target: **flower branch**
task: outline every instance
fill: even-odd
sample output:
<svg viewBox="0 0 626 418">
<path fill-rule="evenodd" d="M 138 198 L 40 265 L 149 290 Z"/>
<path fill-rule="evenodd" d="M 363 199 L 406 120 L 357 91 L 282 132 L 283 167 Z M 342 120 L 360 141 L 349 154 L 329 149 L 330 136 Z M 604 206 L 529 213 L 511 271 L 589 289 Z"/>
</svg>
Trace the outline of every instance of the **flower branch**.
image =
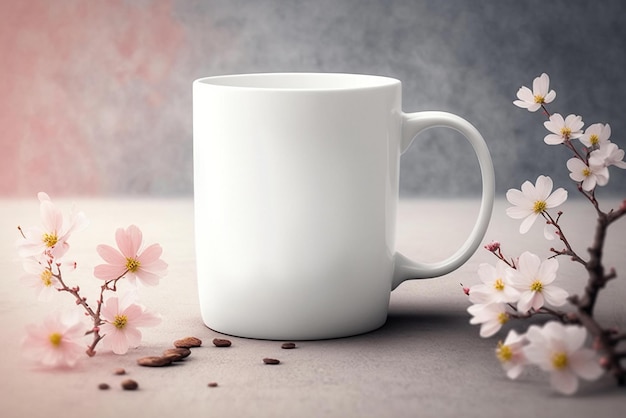
<svg viewBox="0 0 626 418">
<path fill-rule="evenodd" d="M 496 355 L 510 379 L 517 379 L 525 366 L 534 365 L 549 373 L 552 386 L 562 394 L 574 394 L 578 387 L 578 379 L 596 380 L 606 372 L 615 378 L 618 384 L 626 386 L 626 351 L 618 346 L 626 339 L 626 334 L 615 329 L 604 327 L 594 316 L 599 294 L 609 282 L 617 277 L 615 268 L 605 268 L 603 260 L 607 231 L 611 225 L 626 214 L 626 201 L 617 209 L 603 212 L 596 196 L 596 188 L 607 184 L 610 176 L 609 167 L 626 168 L 623 151 L 610 141 L 611 131 L 609 124 L 595 123 L 583 130 L 584 124 L 581 116 L 571 114 L 565 117 L 549 111 L 547 107 L 557 96 L 549 87 L 549 76 L 544 73 L 533 81 L 532 89 L 523 86 L 518 90 L 515 105 L 533 112 L 542 109 L 548 120 L 543 124 L 549 132 L 544 138 L 546 145 L 562 145 L 572 154 L 566 165 L 577 189 L 594 208 L 597 218 L 592 244 L 588 249 L 589 256 L 586 260 L 575 251 L 560 223 L 562 210 L 554 218 L 548 211 L 563 204 L 567 198 L 567 191 L 561 188 L 552 191 L 553 183 L 549 176 L 539 176 L 533 185 L 529 180 L 523 183 L 520 190 L 510 189 L 505 196 L 512 205 L 505 213 L 512 218 L 522 220 L 519 230 L 521 234 L 527 233 L 540 215 L 545 220 L 544 239 L 552 240 L 557 236 L 564 246 L 561 250 L 550 247 L 551 256 L 543 261 L 536 255 L 525 251 L 519 258 L 507 258 L 496 241 L 484 247 L 499 259 L 495 267 L 484 263 L 479 266 L 478 273 L 481 283 L 466 289 L 471 305 L 467 311 L 473 316 L 469 323 L 481 325 L 480 336 L 486 337 L 494 336 L 509 319 L 525 320 L 539 314 L 544 314 L 554 319 L 541 326 L 531 325 L 523 335 L 511 330 L 504 341 L 497 344 Z M 588 276 L 586 285 L 579 295 L 572 295 L 555 285 L 559 265 L 557 258 L 564 255 L 583 266 Z M 575 309 L 569 312 L 555 308 L 568 304 Z M 593 341 L 592 348 L 584 347 L 589 335 Z M 575 144 L 574 139 L 580 141 L 580 148 Z"/>
<path fill-rule="evenodd" d="M 160 322 L 160 316 L 146 311 L 144 307 L 136 303 L 138 283 L 154 286 L 166 272 L 167 264 L 160 258 L 162 250 L 159 244 L 153 244 L 142 250 L 142 233 L 134 224 L 126 229 L 119 228 L 115 233 L 119 251 L 107 245 L 99 245 L 96 250 L 106 263 L 95 267 L 94 276 L 104 282 L 95 301 L 96 307 L 92 307 L 78 285 L 74 286 L 67 283 L 63 273 L 64 268 L 75 270 L 78 263 L 63 261 L 69 249 L 69 241 L 71 234 L 86 227 L 87 221 L 83 213 L 74 211 L 66 218 L 45 193 L 38 193 L 43 226 L 25 229 L 18 227 L 21 237 L 17 242 L 18 254 L 24 259 L 23 264 L 27 274 L 21 280 L 36 290 L 40 300 L 50 301 L 54 293 L 68 293 L 73 296 L 76 305 L 82 309 L 83 316 L 63 314 L 48 317 L 42 325 L 29 325 L 23 344 L 24 352 L 42 365 L 52 367 L 75 366 L 82 347 L 78 340 L 81 336 L 91 336 L 93 340 L 87 345 L 86 354 L 91 357 L 96 354 L 96 347 L 100 344 L 118 354 L 125 354 L 129 348 L 140 345 L 141 333 L 136 327 L 153 326 Z M 120 282 L 128 282 L 133 289 L 122 297 L 104 297 L 108 292 L 116 293 Z M 80 334 L 80 329 L 85 327 L 81 319 L 85 316 L 89 317 L 91 324 Z"/>
</svg>

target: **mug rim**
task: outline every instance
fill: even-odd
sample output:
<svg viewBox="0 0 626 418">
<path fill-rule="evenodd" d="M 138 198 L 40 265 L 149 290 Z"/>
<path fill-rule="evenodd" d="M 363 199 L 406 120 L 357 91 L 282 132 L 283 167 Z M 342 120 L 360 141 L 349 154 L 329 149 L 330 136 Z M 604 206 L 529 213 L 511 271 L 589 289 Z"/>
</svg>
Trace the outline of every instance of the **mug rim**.
<svg viewBox="0 0 626 418">
<path fill-rule="evenodd" d="M 209 86 L 236 89 L 268 91 L 337 91 L 371 89 L 400 85 L 400 80 L 391 77 L 378 75 L 343 73 L 321 72 L 270 72 L 266 73 L 250 73 L 219 75 L 199 78 L 194 81 L 194 85 L 200 84 Z"/>
</svg>

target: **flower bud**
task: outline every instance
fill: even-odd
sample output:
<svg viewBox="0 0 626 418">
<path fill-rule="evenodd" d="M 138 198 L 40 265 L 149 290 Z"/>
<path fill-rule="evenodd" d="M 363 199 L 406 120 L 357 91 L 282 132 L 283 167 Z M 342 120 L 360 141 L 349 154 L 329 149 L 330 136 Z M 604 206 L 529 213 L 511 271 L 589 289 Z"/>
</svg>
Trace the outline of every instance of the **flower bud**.
<svg viewBox="0 0 626 418">
<path fill-rule="evenodd" d="M 604 356 L 599 359 L 599 363 L 602 368 L 607 369 L 609 368 L 610 364 L 610 360 L 605 356 Z"/>
<path fill-rule="evenodd" d="M 492 241 L 492 242 L 484 246 L 484 248 L 491 252 L 494 252 L 500 249 L 500 243 L 496 241 Z"/>
</svg>

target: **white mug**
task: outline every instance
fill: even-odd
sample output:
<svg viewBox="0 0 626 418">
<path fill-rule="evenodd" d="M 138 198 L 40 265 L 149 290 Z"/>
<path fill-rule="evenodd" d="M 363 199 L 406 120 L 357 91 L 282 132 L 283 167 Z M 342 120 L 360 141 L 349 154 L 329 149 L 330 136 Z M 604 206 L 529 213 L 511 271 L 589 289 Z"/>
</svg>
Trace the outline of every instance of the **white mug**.
<svg viewBox="0 0 626 418">
<path fill-rule="evenodd" d="M 468 121 L 446 112 L 402 113 L 400 80 L 379 76 L 321 73 L 276 73 L 220 76 L 199 79 L 193 82 L 193 127 L 195 234 L 199 299 L 203 322 L 211 329 L 228 335 L 273 340 L 310 340 L 349 336 L 373 330 L 385 324 L 391 291 L 404 280 L 442 276 L 460 267 L 478 248 L 490 221 L 494 192 L 494 174 L 490 154 L 480 133 Z M 449 127 L 465 136 L 478 156 L 482 178 L 482 200 L 477 220 L 467 240 L 455 254 L 440 262 L 427 264 L 411 260 L 394 250 L 400 157 L 419 133 L 432 127 Z"/>
</svg>

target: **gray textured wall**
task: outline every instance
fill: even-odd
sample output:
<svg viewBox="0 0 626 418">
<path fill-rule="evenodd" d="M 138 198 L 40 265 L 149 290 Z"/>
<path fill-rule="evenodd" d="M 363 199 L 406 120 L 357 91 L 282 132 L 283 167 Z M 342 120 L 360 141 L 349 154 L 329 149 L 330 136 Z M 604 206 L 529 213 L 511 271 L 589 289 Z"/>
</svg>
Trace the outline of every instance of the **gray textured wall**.
<svg viewBox="0 0 626 418">
<path fill-rule="evenodd" d="M 550 109 L 565 114 L 581 114 L 587 125 L 596 122 L 611 123 L 614 142 L 626 149 L 626 119 L 623 115 L 626 101 L 626 26 L 626 1 L 453 0 L 437 1 L 403 0 L 262 0 L 188 1 L 178 0 L 171 2 L 122 2 L 122 7 L 138 9 L 145 29 L 139 36 L 141 41 L 147 32 L 176 33 L 176 44 L 162 42 L 134 42 L 134 48 L 143 49 L 146 65 L 163 67 L 163 62 L 152 59 L 159 47 L 170 48 L 168 66 L 151 84 L 143 75 L 107 83 L 108 92 L 88 102 L 92 111 L 81 114 L 82 137 L 87 152 L 96 156 L 89 167 L 90 186 L 79 181 L 85 168 L 72 159 L 56 169 L 56 181 L 47 176 L 43 185 L 53 193 L 79 193 L 176 195 L 192 193 L 191 80 L 204 76 L 229 73 L 282 71 L 317 71 L 371 73 L 392 76 L 403 81 L 405 111 L 446 110 L 468 118 L 483 134 L 493 155 L 499 194 L 541 174 L 551 175 L 557 184 L 574 190 L 564 163 L 568 156 L 563 148 L 543 145 L 543 115 L 516 108 L 512 103 L 518 88 L 543 72 L 549 73 L 558 98 Z M 480 192 L 477 164 L 468 146 L 447 130 L 425 133 L 402 158 L 401 195 L 474 195 Z M 74 81 L 65 87 L 68 94 L 83 98 L 94 93 L 75 82 L 89 69 L 90 56 L 95 70 L 102 51 L 96 42 L 124 27 L 126 12 L 100 20 L 83 41 L 89 46 L 79 51 L 81 74 L 68 62 L 52 82 L 61 82 L 64 70 Z M 614 168 L 607 192 L 626 193 L 626 172 Z M 29 194 L 42 185 L 33 178 L 3 191 L 14 194 Z M 150 14 L 158 14 L 168 25 L 150 21 Z M 121 71 L 129 64 L 122 59 L 111 71 Z M 37 145 L 30 132 L 30 146 Z M 29 158 L 23 149 L 19 158 Z M 47 19 L 58 19 L 51 11 Z"/>
</svg>

